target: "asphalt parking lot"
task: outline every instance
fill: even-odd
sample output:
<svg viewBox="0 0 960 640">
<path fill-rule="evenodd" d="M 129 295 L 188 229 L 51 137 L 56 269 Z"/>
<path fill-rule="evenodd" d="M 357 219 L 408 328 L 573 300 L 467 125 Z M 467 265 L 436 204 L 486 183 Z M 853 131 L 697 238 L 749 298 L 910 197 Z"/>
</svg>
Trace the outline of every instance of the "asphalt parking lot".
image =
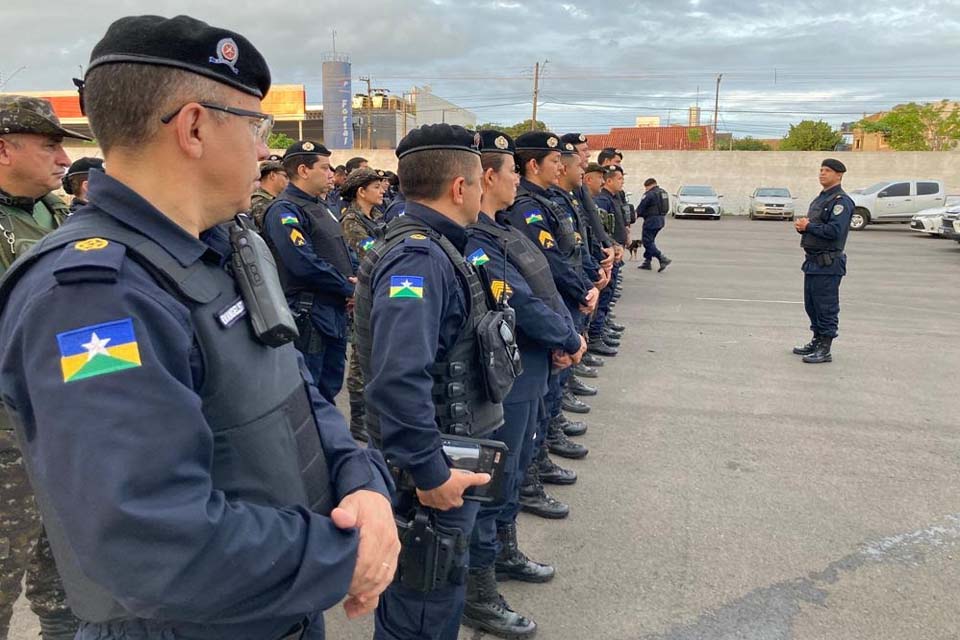
<svg viewBox="0 0 960 640">
<path fill-rule="evenodd" d="M 568 463 L 582 475 L 578 484 L 553 491 L 573 507 L 568 521 L 549 522 L 521 515 L 521 546 L 532 558 L 557 564 L 558 577 L 547 585 L 504 584 L 503 590 L 512 606 L 538 620 L 541 638 L 676 640 L 934 639 L 960 636 L 957 590 L 960 575 L 960 448 L 957 376 L 960 365 L 960 244 L 915 235 L 902 225 L 872 227 L 849 236 L 849 273 L 841 288 L 840 337 L 835 341 L 833 364 L 805 366 L 789 349 L 809 337 L 802 305 L 801 250 L 791 223 L 725 218 L 721 221 L 669 220 L 658 244 L 675 262 L 664 274 L 639 271 L 629 261 L 617 320 L 629 327 L 619 356 L 606 361 L 584 442 L 592 449 L 587 459 Z M 370 638 L 371 620 L 348 623 L 339 610 L 328 614 L 328 638 Z M 12 638 L 35 638 L 38 627 L 21 599 Z"/>
</svg>

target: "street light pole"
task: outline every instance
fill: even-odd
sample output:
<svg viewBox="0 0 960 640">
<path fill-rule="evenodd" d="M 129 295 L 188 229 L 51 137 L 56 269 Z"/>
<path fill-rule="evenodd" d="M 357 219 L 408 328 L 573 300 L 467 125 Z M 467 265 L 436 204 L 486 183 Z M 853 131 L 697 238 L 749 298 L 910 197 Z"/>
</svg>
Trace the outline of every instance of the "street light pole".
<svg viewBox="0 0 960 640">
<path fill-rule="evenodd" d="M 713 133 L 713 150 L 717 151 L 718 115 L 719 95 L 720 85 L 723 75 L 722 73 L 717 76 L 716 86 L 714 118 Z"/>
</svg>

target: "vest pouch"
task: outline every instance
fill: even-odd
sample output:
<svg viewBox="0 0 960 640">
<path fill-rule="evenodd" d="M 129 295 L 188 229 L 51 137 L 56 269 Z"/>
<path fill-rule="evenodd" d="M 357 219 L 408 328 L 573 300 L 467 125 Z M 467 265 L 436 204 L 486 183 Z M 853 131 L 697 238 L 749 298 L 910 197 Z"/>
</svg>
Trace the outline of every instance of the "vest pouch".
<svg viewBox="0 0 960 640">
<path fill-rule="evenodd" d="M 501 403 L 510 391 L 516 378 L 522 371 L 515 339 L 515 334 L 504 314 L 499 311 L 488 311 L 481 320 L 476 329 L 477 340 L 482 364 L 480 371 L 489 400 L 495 403 Z"/>
</svg>

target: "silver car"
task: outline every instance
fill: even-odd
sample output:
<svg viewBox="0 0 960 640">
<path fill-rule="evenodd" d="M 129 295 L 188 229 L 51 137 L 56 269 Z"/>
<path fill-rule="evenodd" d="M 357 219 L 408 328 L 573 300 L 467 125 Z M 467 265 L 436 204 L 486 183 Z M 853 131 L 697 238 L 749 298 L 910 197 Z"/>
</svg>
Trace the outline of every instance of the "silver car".
<svg viewBox="0 0 960 640">
<path fill-rule="evenodd" d="M 773 218 L 783 220 L 794 220 L 795 214 L 795 198 L 787 188 L 773 187 L 761 187 L 756 189 L 750 197 L 748 213 L 750 219 L 765 218 Z"/>
<path fill-rule="evenodd" d="M 672 194 L 675 199 L 672 214 L 675 218 L 686 217 L 707 217 L 719 220 L 722 214 L 722 208 L 720 200 L 723 196 L 718 194 L 712 186 L 704 185 L 685 185 L 680 187 L 676 193 Z"/>
</svg>

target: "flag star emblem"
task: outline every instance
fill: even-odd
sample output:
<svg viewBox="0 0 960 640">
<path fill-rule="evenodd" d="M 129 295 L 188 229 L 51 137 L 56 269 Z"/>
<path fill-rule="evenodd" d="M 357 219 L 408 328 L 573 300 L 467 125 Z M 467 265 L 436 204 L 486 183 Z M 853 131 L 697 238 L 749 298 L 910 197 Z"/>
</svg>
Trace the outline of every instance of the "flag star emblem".
<svg viewBox="0 0 960 640">
<path fill-rule="evenodd" d="M 94 358 L 98 354 L 109 356 L 110 354 L 106 347 L 106 346 L 111 340 L 111 338 L 99 338 L 95 331 L 91 336 L 90 341 L 81 345 L 85 349 L 87 350 L 87 360 L 88 362 Z"/>
</svg>

